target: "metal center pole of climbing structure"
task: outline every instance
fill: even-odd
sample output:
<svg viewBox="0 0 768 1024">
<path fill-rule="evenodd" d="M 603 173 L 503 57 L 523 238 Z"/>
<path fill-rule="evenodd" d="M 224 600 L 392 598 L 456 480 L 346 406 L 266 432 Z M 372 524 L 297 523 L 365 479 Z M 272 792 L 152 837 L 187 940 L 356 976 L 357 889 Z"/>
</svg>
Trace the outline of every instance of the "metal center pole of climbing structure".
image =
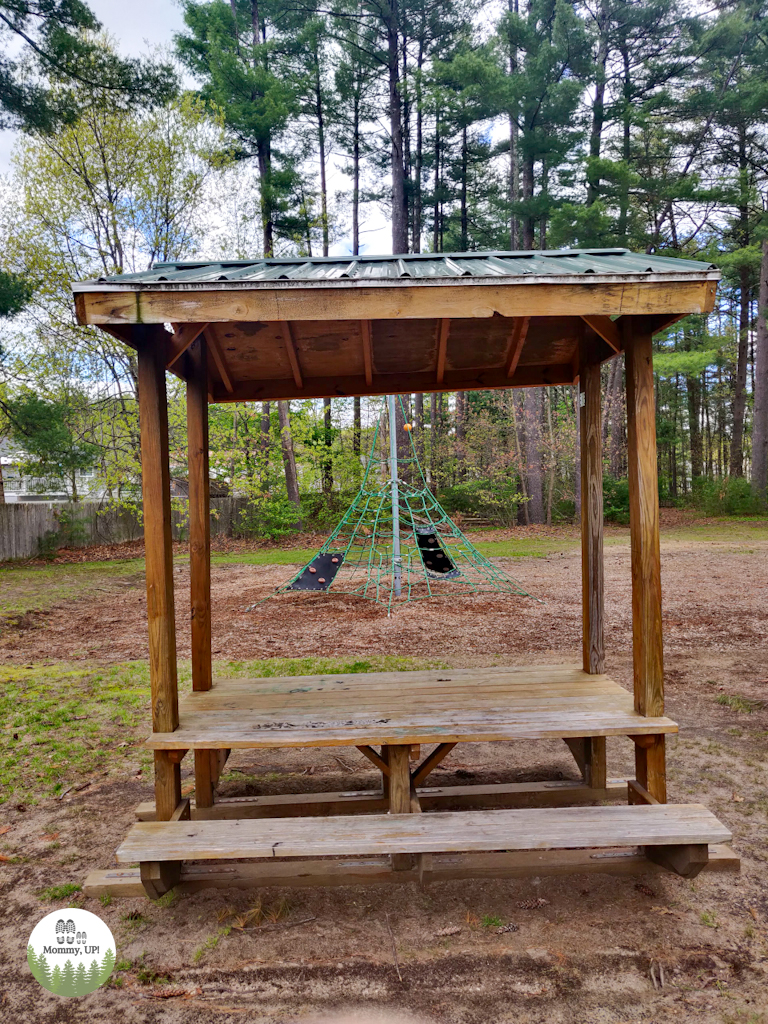
<svg viewBox="0 0 768 1024">
<path fill-rule="evenodd" d="M 390 452 L 390 466 L 393 538 L 392 545 L 394 594 L 397 598 L 401 596 L 401 581 L 402 571 L 399 518 L 399 499 L 397 461 L 397 444 L 396 427 L 395 396 L 389 394 L 387 398 L 389 418 Z"/>
</svg>

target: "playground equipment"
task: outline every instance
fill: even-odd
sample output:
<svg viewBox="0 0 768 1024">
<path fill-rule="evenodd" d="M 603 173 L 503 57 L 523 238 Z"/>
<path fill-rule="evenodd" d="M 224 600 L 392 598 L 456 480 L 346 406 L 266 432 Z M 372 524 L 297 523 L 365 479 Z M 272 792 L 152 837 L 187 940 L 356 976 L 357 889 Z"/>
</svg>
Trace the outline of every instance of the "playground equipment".
<svg viewBox="0 0 768 1024">
<path fill-rule="evenodd" d="M 377 422 L 360 489 L 338 525 L 311 560 L 278 589 L 278 593 L 301 591 L 344 593 L 370 599 L 390 607 L 400 599 L 411 601 L 430 597 L 485 593 L 504 593 L 530 597 L 520 583 L 481 554 L 448 515 L 430 489 L 423 472 L 409 424 L 405 424 L 411 456 L 398 459 L 395 406 L 400 397 L 388 396 L 389 459 L 377 455 L 381 421 Z M 416 483 L 407 483 L 399 474 L 404 464 Z"/>
</svg>

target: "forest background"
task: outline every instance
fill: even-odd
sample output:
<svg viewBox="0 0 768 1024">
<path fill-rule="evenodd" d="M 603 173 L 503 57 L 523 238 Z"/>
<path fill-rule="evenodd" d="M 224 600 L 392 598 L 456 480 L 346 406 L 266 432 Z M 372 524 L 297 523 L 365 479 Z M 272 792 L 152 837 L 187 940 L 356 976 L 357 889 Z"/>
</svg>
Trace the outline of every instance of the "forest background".
<svg viewBox="0 0 768 1024">
<path fill-rule="evenodd" d="M 185 27 L 172 49 L 140 61 L 123 59 L 81 0 L 0 0 L 0 126 L 20 129 L 12 173 L 0 187 L 0 437 L 24 455 L 24 471 L 78 496 L 78 471 L 95 468 L 106 506 L 136 506 L 141 501 L 136 356 L 118 340 L 74 322 L 70 281 L 147 269 L 156 261 L 244 259 L 265 255 L 353 255 L 364 252 L 366 225 L 383 211 L 391 225 L 393 253 L 615 247 L 709 261 L 724 273 L 714 314 L 688 317 L 657 337 L 655 358 L 660 496 L 666 503 L 690 503 L 712 513 L 754 514 L 765 510 L 768 449 L 768 5 L 762 0 L 683 4 L 664 0 L 509 0 L 509 5 L 471 0 L 182 0 Z M 575 388 L 550 388 L 403 397 L 403 406 L 429 483 L 450 509 L 502 522 L 550 522 L 573 517 L 580 503 Z M 301 525 L 329 525 L 358 486 L 383 400 L 336 399 L 214 406 L 211 410 L 211 468 L 221 487 L 249 499 L 242 531 L 276 538 Z M 603 367 L 606 512 L 619 521 L 628 515 L 623 359 Z M 186 443 L 183 385 L 168 378 L 173 475 L 185 477 Z M 329 176 L 340 168 L 347 189 L 329 189 Z"/>
</svg>

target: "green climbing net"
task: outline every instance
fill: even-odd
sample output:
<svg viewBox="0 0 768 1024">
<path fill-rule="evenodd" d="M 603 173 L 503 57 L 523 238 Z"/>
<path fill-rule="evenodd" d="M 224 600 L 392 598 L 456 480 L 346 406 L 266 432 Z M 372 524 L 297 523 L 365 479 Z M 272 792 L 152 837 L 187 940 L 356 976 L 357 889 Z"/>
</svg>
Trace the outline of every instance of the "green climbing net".
<svg viewBox="0 0 768 1024">
<path fill-rule="evenodd" d="M 357 596 L 383 604 L 390 609 L 395 602 L 465 594 L 500 593 L 531 597 L 518 581 L 497 567 L 480 553 L 450 518 L 427 485 L 412 436 L 408 433 L 410 457 L 396 459 L 400 556 L 398 561 L 394 544 L 391 464 L 385 452 L 376 452 L 382 431 L 380 420 L 376 426 L 362 484 L 353 502 L 333 532 L 309 562 L 275 592 L 310 590 Z"/>
</svg>

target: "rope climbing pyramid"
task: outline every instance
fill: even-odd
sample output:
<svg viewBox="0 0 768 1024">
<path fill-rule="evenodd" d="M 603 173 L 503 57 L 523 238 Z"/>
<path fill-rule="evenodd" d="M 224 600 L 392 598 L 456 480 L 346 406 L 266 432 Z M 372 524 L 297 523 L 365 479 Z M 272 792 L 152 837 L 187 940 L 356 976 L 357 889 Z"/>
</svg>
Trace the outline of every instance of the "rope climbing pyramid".
<svg viewBox="0 0 768 1024">
<path fill-rule="evenodd" d="M 450 518 L 427 484 L 410 431 L 410 425 L 406 423 L 411 457 L 397 459 L 395 397 L 389 396 L 389 457 L 377 451 L 382 422 L 377 423 L 361 487 L 339 524 L 311 560 L 276 592 L 307 591 L 354 595 L 378 602 L 390 609 L 394 602 L 467 594 L 500 593 L 529 596 L 520 583 L 483 556 Z M 400 470 L 414 481 L 403 480 Z"/>
</svg>

